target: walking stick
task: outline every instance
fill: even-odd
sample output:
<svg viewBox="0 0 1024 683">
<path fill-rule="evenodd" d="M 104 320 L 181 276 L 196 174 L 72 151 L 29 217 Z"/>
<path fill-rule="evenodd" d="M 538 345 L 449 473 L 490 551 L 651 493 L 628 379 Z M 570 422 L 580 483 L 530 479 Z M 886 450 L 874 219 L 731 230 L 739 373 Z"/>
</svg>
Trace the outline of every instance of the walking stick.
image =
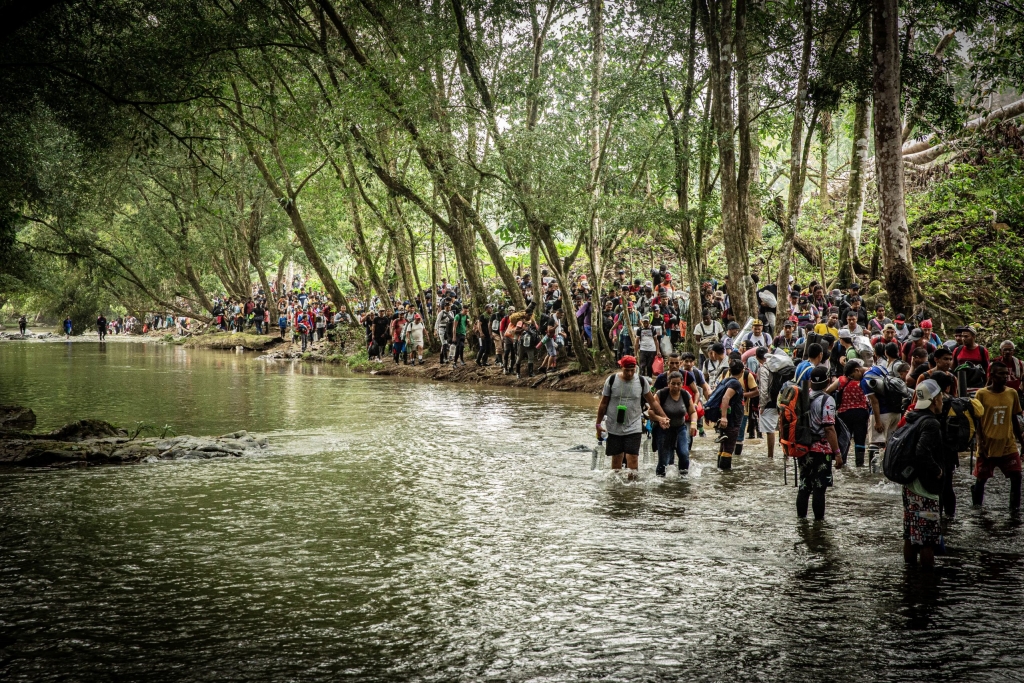
<svg viewBox="0 0 1024 683">
<path fill-rule="evenodd" d="M 788 462 L 785 462 L 787 456 L 783 455 L 784 467 L 784 485 L 788 487 Z"/>
</svg>

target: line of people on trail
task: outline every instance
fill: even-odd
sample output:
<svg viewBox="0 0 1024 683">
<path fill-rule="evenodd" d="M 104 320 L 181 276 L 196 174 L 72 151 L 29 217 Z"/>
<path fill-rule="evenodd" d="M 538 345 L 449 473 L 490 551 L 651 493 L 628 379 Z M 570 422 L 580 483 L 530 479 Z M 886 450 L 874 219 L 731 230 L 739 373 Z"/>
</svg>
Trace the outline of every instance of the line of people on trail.
<svg viewBox="0 0 1024 683">
<path fill-rule="evenodd" d="M 439 364 L 450 364 L 454 367 L 466 365 L 465 355 L 467 343 L 475 339 L 475 363 L 482 367 L 500 365 L 503 373 L 522 377 L 525 365 L 526 376 L 532 377 L 537 370 L 546 374 L 557 369 L 559 355 L 569 354 L 569 341 L 563 330 L 564 311 L 548 307 L 537 319 L 532 302 L 522 312 L 509 305 L 486 304 L 476 319 L 471 315 L 469 306 L 443 298 L 432 331 L 440 345 Z M 382 362 L 389 351 L 395 364 L 422 365 L 426 330 L 420 310 L 409 301 L 391 314 L 385 309 L 367 312 L 360 320 L 365 330 L 368 356 L 371 361 Z"/>
<path fill-rule="evenodd" d="M 1022 413 L 1020 395 L 1024 366 L 1012 341 L 1001 342 L 997 360 L 978 341 L 975 326 L 958 327 L 953 338 L 942 342 L 928 319 L 914 323 L 901 316 L 889 321 L 881 305 L 870 320 L 861 320 L 858 304 L 847 307 L 847 324 L 837 329 L 839 312 L 827 309 L 805 322 L 798 320 L 806 302 L 798 298 L 778 337 L 766 333 L 767 321 L 756 319 L 744 326 L 721 324 L 711 309 L 694 332 L 701 352 L 698 360 L 692 353 L 670 354 L 664 372 L 649 375 L 635 356 L 625 355 L 619 361 L 620 370 L 605 381 L 597 416 L 598 439 L 608 438 L 605 448 L 613 469 L 627 468 L 635 477 L 643 432 L 649 429 L 658 458 L 655 474 L 662 477 L 676 460 L 681 477 L 689 470 L 691 442 L 707 426 L 714 428 L 718 469 L 729 471 L 746 438 L 765 438 L 769 457 L 774 457 L 776 435 L 785 456 L 794 458 L 798 472 L 797 516 L 824 519 L 826 491 L 833 485 L 833 468 L 842 468 L 852 445 L 853 465 L 879 471 L 903 487 L 905 556 L 908 563 L 933 564 L 935 548 L 941 544 L 940 517 L 955 517 L 957 504 L 952 474 L 960 464 L 960 454 L 970 452 L 973 462 L 972 504 L 984 504 L 986 482 L 999 470 L 1010 481 L 1009 509 L 1019 515 L 1021 500 Z"/>
</svg>

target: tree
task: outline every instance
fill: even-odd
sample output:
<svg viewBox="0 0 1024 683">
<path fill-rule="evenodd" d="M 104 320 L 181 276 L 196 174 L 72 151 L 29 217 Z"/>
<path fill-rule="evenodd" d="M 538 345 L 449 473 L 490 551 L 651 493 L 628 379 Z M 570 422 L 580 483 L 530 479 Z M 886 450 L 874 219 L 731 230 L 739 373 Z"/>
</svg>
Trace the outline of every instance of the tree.
<svg viewBox="0 0 1024 683">
<path fill-rule="evenodd" d="M 893 312 L 911 315 L 917 300 L 917 284 L 910 249 L 910 240 L 905 211 L 902 136 L 903 125 L 900 110 L 900 50 L 897 0 L 872 0 L 872 38 L 874 58 L 873 81 L 873 106 L 876 177 L 879 199 L 879 231 L 883 257 L 885 286 Z"/>
</svg>

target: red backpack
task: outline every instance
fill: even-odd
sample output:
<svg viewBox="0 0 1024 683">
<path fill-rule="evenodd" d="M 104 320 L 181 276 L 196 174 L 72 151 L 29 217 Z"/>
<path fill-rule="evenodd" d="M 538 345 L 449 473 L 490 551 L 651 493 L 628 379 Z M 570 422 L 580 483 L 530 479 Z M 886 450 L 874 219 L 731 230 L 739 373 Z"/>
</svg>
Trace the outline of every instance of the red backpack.
<svg viewBox="0 0 1024 683">
<path fill-rule="evenodd" d="M 780 444 L 786 456 L 797 458 L 806 456 L 810 451 L 810 447 L 822 438 L 822 434 L 815 434 L 810 423 L 812 403 L 809 399 L 809 387 L 791 382 L 787 382 L 780 391 L 778 399 Z M 827 395 L 822 393 L 816 400 Z"/>
</svg>

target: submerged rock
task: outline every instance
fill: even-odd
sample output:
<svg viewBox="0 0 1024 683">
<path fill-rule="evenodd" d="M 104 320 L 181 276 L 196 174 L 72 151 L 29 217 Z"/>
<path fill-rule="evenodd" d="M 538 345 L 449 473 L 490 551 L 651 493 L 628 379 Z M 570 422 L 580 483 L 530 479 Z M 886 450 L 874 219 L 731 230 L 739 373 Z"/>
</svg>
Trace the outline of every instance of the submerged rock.
<svg viewBox="0 0 1024 683">
<path fill-rule="evenodd" d="M 235 457 L 258 452 L 270 446 L 266 436 L 254 437 L 243 430 L 218 437 L 179 436 L 171 439 L 161 438 L 141 438 L 129 439 L 127 433 L 105 422 L 93 420 L 81 420 L 44 435 L 6 432 L 0 440 L 0 467 L 40 467 L 59 468 L 79 466 L 136 464 L 178 459 L 206 459 L 222 457 Z"/>
</svg>

